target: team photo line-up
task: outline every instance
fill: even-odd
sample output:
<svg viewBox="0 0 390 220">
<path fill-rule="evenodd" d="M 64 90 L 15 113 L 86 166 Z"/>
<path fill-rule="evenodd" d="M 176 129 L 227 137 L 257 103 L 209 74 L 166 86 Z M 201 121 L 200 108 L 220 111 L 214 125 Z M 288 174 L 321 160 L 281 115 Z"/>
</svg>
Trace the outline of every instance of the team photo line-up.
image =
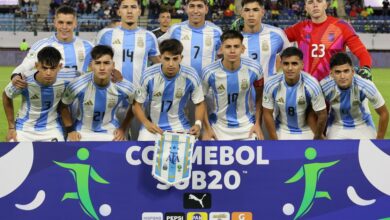
<svg viewBox="0 0 390 220">
<path fill-rule="evenodd" d="M 73 8 L 64 5 L 57 9 L 54 19 L 55 32 L 51 37 L 40 40 L 33 45 L 21 64 L 12 72 L 11 80 L 4 90 L 2 95 L 8 126 L 6 141 L 111 141 L 134 140 L 152 141 L 165 131 L 187 132 L 203 140 L 242 140 L 285 139 L 289 140 L 316 139 L 383 139 L 387 129 L 389 115 L 383 97 L 372 81 L 370 54 L 351 26 L 344 21 L 325 14 L 329 3 L 325 0 L 305 0 L 305 9 L 310 17 L 284 30 L 261 22 L 265 12 L 262 0 L 243 0 L 241 13 L 242 27 L 223 32 L 219 27 L 205 19 L 208 9 L 206 0 L 188 0 L 185 7 L 188 20 L 171 26 L 169 12 L 161 11 L 159 19 L 162 25 L 154 33 L 138 26 L 141 9 L 137 0 L 120 0 L 117 12 L 121 19 L 117 27 L 105 28 L 99 32 L 93 44 L 74 35 L 74 31 L 77 26 L 77 14 Z M 380 118 L 376 129 L 368 106 L 370 102 Z M 346 51 L 346 46 L 359 59 L 359 67 L 355 67 Z M 15 117 L 13 100 L 20 95 L 22 99 L 21 106 Z"/>
</svg>

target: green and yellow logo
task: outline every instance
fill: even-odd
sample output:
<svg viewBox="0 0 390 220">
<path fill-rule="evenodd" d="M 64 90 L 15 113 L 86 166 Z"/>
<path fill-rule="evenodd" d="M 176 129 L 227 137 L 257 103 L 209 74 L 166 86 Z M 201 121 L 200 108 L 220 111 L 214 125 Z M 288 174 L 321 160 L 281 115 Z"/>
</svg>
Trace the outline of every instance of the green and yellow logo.
<svg viewBox="0 0 390 220">
<path fill-rule="evenodd" d="M 53 161 L 57 165 L 70 171 L 76 183 L 77 187 L 77 192 L 66 192 L 63 197 L 62 202 L 69 199 L 78 200 L 81 207 L 85 214 L 94 219 L 98 220 L 99 218 L 95 210 L 91 200 L 89 189 L 89 182 L 90 178 L 91 178 L 98 183 L 105 184 L 109 184 L 109 182 L 102 178 L 95 170 L 92 166 L 88 164 L 76 163 L 65 163 L 61 162 Z M 80 148 L 77 152 L 77 158 L 82 161 L 86 161 L 89 157 L 89 153 L 88 149 L 84 148 Z M 111 206 L 105 204 L 100 207 L 100 213 L 104 216 L 110 215 L 111 210 Z"/>
<path fill-rule="evenodd" d="M 302 201 L 300 207 L 295 215 L 294 220 L 298 219 L 308 213 L 313 206 L 315 199 L 324 198 L 331 200 L 330 194 L 326 191 L 317 191 L 317 184 L 320 178 L 320 175 L 328 168 L 333 166 L 339 162 L 339 160 L 335 161 L 322 163 L 308 163 L 303 165 L 294 176 L 289 179 L 284 183 L 288 184 L 298 182 L 300 179 L 305 178 L 305 189 Z M 317 153 L 315 149 L 311 147 L 306 149 L 305 154 L 306 159 L 313 160 L 317 157 Z M 289 215 L 293 214 L 294 210 L 294 206 L 290 203 L 284 204 L 283 210 L 284 214 Z"/>
</svg>

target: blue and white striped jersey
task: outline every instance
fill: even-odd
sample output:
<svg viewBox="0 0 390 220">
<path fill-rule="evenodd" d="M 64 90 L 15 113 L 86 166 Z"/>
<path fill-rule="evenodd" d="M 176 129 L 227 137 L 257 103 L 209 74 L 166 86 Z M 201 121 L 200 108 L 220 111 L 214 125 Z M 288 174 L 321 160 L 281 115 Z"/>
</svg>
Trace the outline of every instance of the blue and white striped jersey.
<svg viewBox="0 0 390 220">
<path fill-rule="evenodd" d="M 63 64 L 62 73 L 66 73 L 74 79 L 82 73 L 87 72 L 90 63 L 92 59 L 90 53 L 93 47 L 93 45 L 88 41 L 81 39 L 77 37 L 74 37 L 72 42 L 62 42 L 57 39 L 55 35 L 41 40 L 33 44 L 27 55 L 22 62 L 12 73 L 25 73 L 30 71 L 34 69 L 37 61 L 37 54 L 42 48 L 47 46 L 51 46 L 57 49 L 61 54 L 62 58 L 61 63 Z"/>
<path fill-rule="evenodd" d="M 173 25 L 163 36 L 158 39 L 160 43 L 161 42 L 166 39 L 176 39 L 180 41 L 183 45 L 184 49 L 182 54 L 183 58 L 181 63 L 184 65 L 193 67 L 200 76 L 202 72 L 202 69 L 216 60 L 217 56 L 217 52 L 221 46 L 220 37 L 222 33 L 221 29 L 213 23 L 206 21 L 204 26 L 200 28 L 195 28 L 190 26 L 188 21 L 187 21 Z"/>
<path fill-rule="evenodd" d="M 222 60 L 218 60 L 203 69 L 202 78 L 203 86 L 203 90 L 206 95 L 211 87 L 214 103 L 216 107 L 215 111 L 209 119 L 212 124 L 216 123 L 220 123 L 222 126 L 232 128 L 237 128 L 248 125 L 249 123 L 253 124 L 255 121 L 255 103 L 253 103 L 254 98 L 253 96 L 254 82 L 262 79 L 263 75 L 261 66 L 255 61 L 248 58 L 241 58 L 241 66 L 235 71 L 229 71 L 223 67 Z"/>
<path fill-rule="evenodd" d="M 54 129 L 62 130 L 62 128 L 59 120 L 60 116 L 57 111 L 58 105 L 66 88 L 67 82 L 61 79 L 62 75 L 58 73 L 57 79 L 51 86 L 45 86 L 36 81 L 35 76 L 37 72 L 30 71 L 27 75 L 26 80 L 28 86 L 23 89 L 18 89 L 10 83 L 5 87 L 5 92 L 8 97 L 12 99 L 18 95 L 22 95 L 22 102 L 16 118 L 16 130 L 29 131 L 46 131 Z M 67 77 L 65 73 L 65 79 Z"/>
<path fill-rule="evenodd" d="M 114 56 L 115 68 L 121 72 L 125 79 L 129 81 L 138 87 L 140 84 L 141 77 L 147 65 L 148 57 L 158 56 L 159 52 L 157 40 L 154 34 L 151 32 L 139 27 L 133 30 L 128 30 L 121 27 L 107 29 L 103 34 L 102 32 L 100 39 L 97 39 L 98 44 L 111 46 L 114 51 Z"/>
<path fill-rule="evenodd" d="M 105 87 L 100 87 L 94 83 L 93 73 L 88 73 L 76 79 L 69 84 L 61 101 L 66 105 L 70 105 L 73 101 L 77 101 L 79 106 L 79 113 L 76 120 L 76 130 L 83 131 L 104 132 L 102 133 L 112 132 L 120 126 L 115 114 L 120 103 L 126 100 L 131 104 L 134 98 L 135 87 L 131 83 L 124 79 L 123 81 L 116 83 L 111 82 Z"/>
<path fill-rule="evenodd" d="M 311 105 L 314 111 L 319 111 L 325 109 L 326 105 L 324 99 L 319 83 L 315 78 L 306 73 L 301 72 L 300 79 L 294 86 L 290 86 L 286 83 L 284 74 L 280 74 L 270 77 L 265 85 L 263 95 L 263 107 L 269 109 L 274 109 L 276 128 L 289 133 L 299 133 L 310 130 L 306 120 L 307 112 L 308 109 Z"/>
<path fill-rule="evenodd" d="M 382 96 L 376 87 L 373 82 L 362 78 L 356 74 L 355 74 L 350 88 L 343 90 L 339 88 L 334 80 L 329 76 L 325 78 L 321 81 L 321 86 L 324 93 L 325 99 L 331 106 L 328 122 L 328 126 L 336 125 L 346 128 L 353 128 L 362 124 L 366 124 L 375 128 L 370 112 L 363 103 L 365 99 L 369 100 L 375 109 L 383 106 L 385 102 Z"/>
<path fill-rule="evenodd" d="M 286 48 L 290 46 L 290 43 L 287 38 L 283 30 L 279 28 L 269 25 L 265 24 L 261 24 L 261 31 L 257 33 L 242 33 L 244 37 L 243 43 L 246 48 L 244 55 L 249 57 L 255 60 L 260 63 L 263 69 L 265 83 L 269 77 L 273 75 L 277 72 L 276 65 L 276 56 L 280 53 Z"/>
<path fill-rule="evenodd" d="M 179 71 L 175 77 L 171 78 L 167 78 L 162 71 L 162 64 L 157 64 L 147 68 L 142 78 L 140 92 L 137 92 L 136 101 L 140 103 L 148 102 L 150 106 L 150 113 L 151 121 L 159 126 L 161 129 L 171 131 L 181 131 L 189 129 L 191 126 L 184 112 L 184 108 L 190 98 L 195 104 L 202 102 L 204 98 L 201 81 L 195 70 L 191 67 L 181 65 Z"/>
</svg>

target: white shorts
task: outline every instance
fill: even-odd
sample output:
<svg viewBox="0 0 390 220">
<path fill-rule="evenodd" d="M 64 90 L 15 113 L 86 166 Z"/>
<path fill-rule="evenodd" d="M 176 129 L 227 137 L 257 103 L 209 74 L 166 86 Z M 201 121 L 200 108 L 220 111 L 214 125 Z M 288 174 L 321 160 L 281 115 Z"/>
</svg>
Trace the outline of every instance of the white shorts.
<svg viewBox="0 0 390 220">
<path fill-rule="evenodd" d="M 375 139 L 377 135 L 375 128 L 363 124 L 358 126 L 354 128 L 349 128 L 347 129 L 341 126 L 331 126 L 327 128 L 327 134 L 326 132 L 327 139 Z"/>
<path fill-rule="evenodd" d="M 311 130 L 303 131 L 301 132 L 303 133 L 291 133 L 287 131 L 280 129 L 276 131 L 278 139 L 279 140 L 313 140 L 314 136 L 314 134 Z"/>
<path fill-rule="evenodd" d="M 224 126 L 217 123 L 212 125 L 212 129 L 214 130 L 216 137 L 217 135 L 218 140 L 256 140 L 256 136 L 254 133 L 249 139 L 249 134 L 250 130 L 253 126 L 253 124 L 249 124 L 246 126 L 241 127 L 237 128 L 229 128 Z"/>
<path fill-rule="evenodd" d="M 139 141 L 155 141 L 157 139 L 157 135 L 150 132 L 145 128 L 143 128 L 139 131 L 138 140 Z"/>
<path fill-rule="evenodd" d="M 111 133 L 110 132 L 106 133 L 97 132 L 85 131 L 77 131 L 80 133 L 81 137 L 80 141 L 111 141 L 114 139 L 114 135 Z"/>
<path fill-rule="evenodd" d="M 54 130 L 40 131 L 26 131 L 18 130 L 16 131 L 17 135 L 17 141 L 20 142 L 51 142 L 64 141 L 64 138 L 63 133 L 56 129 L 52 129 Z"/>
</svg>

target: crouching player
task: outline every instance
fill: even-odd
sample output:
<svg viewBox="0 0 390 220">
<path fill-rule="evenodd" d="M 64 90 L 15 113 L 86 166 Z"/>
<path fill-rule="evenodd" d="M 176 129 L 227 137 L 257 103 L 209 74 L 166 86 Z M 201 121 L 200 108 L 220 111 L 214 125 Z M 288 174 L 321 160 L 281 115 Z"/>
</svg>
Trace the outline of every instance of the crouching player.
<svg viewBox="0 0 390 220">
<path fill-rule="evenodd" d="M 263 99 L 263 111 L 265 123 L 271 139 L 293 139 L 297 140 L 306 139 L 321 139 L 326 125 L 327 114 L 326 113 L 326 106 L 320 85 L 316 79 L 308 74 L 303 72 L 303 54 L 300 49 L 293 47 L 289 47 L 282 52 L 281 57 L 283 74 L 272 76 L 265 84 Z M 310 108 L 314 110 L 317 116 L 317 122 L 314 134 L 308 124 L 307 118 Z M 273 115 L 275 115 L 275 121 Z"/>
<path fill-rule="evenodd" d="M 223 55 L 223 59 L 216 61 L 203 69 L 202 77 L 203 83 L 203 87 L 205 94 L 211 88 L 216 108 L 209 120 L 206 114 L 204 123 L 205 127 L 203 138 L 205 140 L 213 139 L 224 140 L 246 140 L 263 139 L 263 134 L 260 127 L 262 93 L 263 87 L 262 83 L 263 75 L 261 66 L 252 59 L 241 56 L 245 50 L 243 43 L 243 35 L 239 32 L 231 30 L 225 32 L 221 37 L 222 45 L 220 49 Z"/>
<path fill-rule="evenodd" d="M 132 104 L 135 88 L 129 81 L 125 80 L 115 83 L 111 82 L 111 75 L 114 70 L 113 52 L 112 48 L 108 46 L 98 45 L 91 50 L 92 61 L 90 65 L 92 73 L 86 74 L 76 79 L 69 84 L 62 99 L 62 103 L 61 112 L 68 140 L 73 141 L 116 141 L 125 140 L 125 133 L 132 115 L 131 109 L 128 110 L 124 121 L 120 125 L 115 114 L 120 103 L 127 100 Z M 74 101 L 78 102 L 79 110 L 74 125 L 68 107 Z"/>
<path fill-rule="evenodd" d="M 8 124 L 8 129 L 6 141 L 17 141 L 21 142 L 42 141 L 64 141 L 61 124 L 59 120 L 58 107 L 62 96 L 65 90 L 66 84 L 61 78 L 59 72 L 62 67 L 61 60 L 61 55 L 59 51 L 53 47 L 44 47 L 37 53 L 37 61 L 35 65 L 36 70 L 21 74 L 28 77 L 21 77 L 27 81 L 27 87 L 21 89 L 16 87 L 9 83 L 3 93 L 3 104 Z M 16 120 L 14 120 L 14 110 L 13 101 L 18 95 L 22 95 L 22 102 Z"/>
<path fill-rule="evenodd" d="M 331 75 L 321 81 L 321 86 L 325 96 L 326 101 L 330 103 L 330 112 L 327 130 L 327 139 L 383 139 L 386 132 L 389 119 L 389 114 L 382 96 L 376 87 L 371 81 L 364 79 L 355 73 L 352 64 L 350 57 L 344 53 L 337 53 L 330 60 Z M 370 101 L 379 116 L 379 122 L 378 131 L 377 133 L 370 112 L 362 102 L 367 99 Z"/>
<path fill-rule="evenodd" d="M 136 95 L 136 99 L 133 106 L 134 114 L 144 126 L 140 132 L 138 140 L 146 141 L 155 140 L 157 132 L 161 134 L 165 131 L 186 131 L 196 136 L 199 136 L 202 125 L 201 121 L 205 112 L 204 98 L 200 79 L 196 71 L 191 67 L 181 65 L 183 48 L 181 42 L 175 39 L 169 39 L 161 42 L 160 47 L 160 56 L 161 64 L 157 64 L 152 66 L 147 69 L 141 79 L 141 87 Z M 191 126 L 185 114 L 184 110 L 190 98 L 195 105 L 195 125 Z M 142 107 L 146 101 L 150 109 L 150 119 L 147 118 Z"/>
</svg>

